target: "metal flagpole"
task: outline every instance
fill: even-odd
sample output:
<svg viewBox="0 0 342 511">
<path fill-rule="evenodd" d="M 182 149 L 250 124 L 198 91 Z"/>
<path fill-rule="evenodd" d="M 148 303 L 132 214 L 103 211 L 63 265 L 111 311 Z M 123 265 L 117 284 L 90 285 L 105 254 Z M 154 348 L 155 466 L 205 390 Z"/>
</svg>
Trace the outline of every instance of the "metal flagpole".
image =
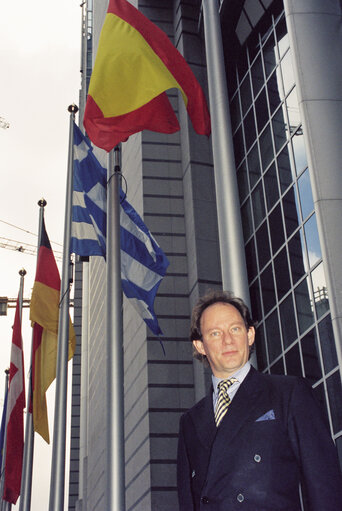
<svg viewBox="0 0 342 511">
<path fill-rule="evenodd" d="M 107 447 L 106 474 L 107 482 L 106 487 L 105 510 L 120 511 L 125 510 L 125 467 L 124 444 L 124 380 L 123 357 L 123 330 L 122 307 L 121 272 L 120 249 L 120 206 L 119 195 L 121 175 L 119 160 L 119 150 L 117 146 L 114 150 L 115 161 L 113 166 L 113 150 L 108 154 L 107 215 L 107 302 L 106 333 L 107 359 L 106 375 L 107 383 L 106 393 L 107 413 Z"/>
<path fill-rule="evenodd" d="M 73 167 L 73 125 L 78 108 L 76 105 L 71 105 L 67 108 L 70 114 L 69 146 L 65 214 L 63 256 L 60 301 L 60 307 L 58 331 L 58 342 L 56 376 L 56 386 L 53 441 L 51 471 L 49 511 L 64 511 L 65 465 L 66 427 L 67 389 L 68 355 L 69 327 L 70 263 L 70 245 L 72 214 Z"/>
<path fill-rule="evenodd" d="M 33 416 L 29 411 L 30 404 L 32 399 L 32 361 L 33 339 L 33 334 L 32 332 L 31 349 L 31 355 L 30 372 L 26 406 L 25 438 L 24 446 L 22 478 L 21 485 L 20 496 L 19 511 L 30 511 L 31 507 L 32 480 L 33 470 L 34 438 Z M 37 264 L 38 262 L 38 254 L 41 241 L 42 224 L 44 216 L 44 209 L 47 203 L 45 199 L 38 200 L 39 212 L 38 237 L 37 252 Z"/>
<path fill-rule="evenodd" d="M 247 274 L 245 261 L 244 242 L 241 222 L 239 196 L 237 184 L 231 125 L 223 52 L 221 28 L 217 0 L 202 0 L 206 54 L 207 63 L 210 107 L 212 130 L 212 142 L 217 203 L 217 207 L 223 290 L 231 290 L 238 296 L 242 297 L 246 303 L 250 303 Z"/>
<path fill-rule="evenodd" d="M 5 421 L 5 430 L 3 448 L 2 459 L 1 468 L 0 466 L 1 471 L 1 475 L 0 494 L 1 502 L 0 507 L 1 511 L 3 511 L 5 503 L 6 502 L 2 499 L 4 487 L 4 469 L 5 465 L 6 447 L 6 429 L 7 431 L 6 418 Z M 9 377 L 9 369 L 6 369 L 5 372 L 6 375 L 5 380 L 5 393 L 4 402 L 5 404 L 6 394 L 6 390 L 8 393 Z"/>
</svg>

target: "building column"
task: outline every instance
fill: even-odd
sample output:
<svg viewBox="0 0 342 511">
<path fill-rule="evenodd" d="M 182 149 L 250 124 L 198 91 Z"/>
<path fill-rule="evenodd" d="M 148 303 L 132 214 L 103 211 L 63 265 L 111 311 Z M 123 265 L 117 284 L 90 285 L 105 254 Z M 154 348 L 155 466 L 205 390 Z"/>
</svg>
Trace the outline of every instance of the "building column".
<svg viewBox="0 0 342 511">
<path fill-rule="evenodd" d="M 342 62 L 340 57 L 342 44 L 341 5 L 340 0 L 284 0 L 286 19 L 294 63 L 298 97 L 303 125 L 311 182 L 328 291 L 332 322 L 339 362 L 341 371 L 342 365 L 342 193 L 342 145 L 341 141 L 342 125 Z"/>
</svg>

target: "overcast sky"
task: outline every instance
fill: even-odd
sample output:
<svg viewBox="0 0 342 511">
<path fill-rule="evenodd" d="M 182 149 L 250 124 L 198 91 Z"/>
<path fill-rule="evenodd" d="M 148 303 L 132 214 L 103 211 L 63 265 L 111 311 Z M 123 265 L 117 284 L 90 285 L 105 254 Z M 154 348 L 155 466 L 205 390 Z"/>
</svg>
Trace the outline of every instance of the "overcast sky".
<svg viewBox="0 0 342 511">
<path fill-rule="evenodd" d="M 0 115 L 10 123 L 9 129 L 0 129 L 0 165 L 1 173 L 0 196 L 0 247 L 10 238 L 10 245 L 25 243 L 36 247 L 39 209 L 36 202 L 42 197 L 46 198 L 45 219 L 47 231 L 54 250 L 62 250 L 69 127 L 68 104 L 77 103 L 80 80 L 81 0 L 60 0 L 55 3 L 44 0 L 27 1 L 3 2 L 0 20 Z M 16 297 L 19 289 L 19 271 L 22 267 L 26 269 L 24 296 L 29 299 L 34 280 L 36 257 L 8 249 L 0 248 L 0 296 Z M 31 510 L 48 510 L 51 447 L 35 435 L 35 469 Z M 7 317 L 0 317 L 0 413 L 3 404 L 5 370 L 9 365 L 14 309 L 9 309 Z M 25 355 L 25 374 L 29 369 L 29 354 L 31 339 L 28 309 L 24 309 L 23 320 L 23 336 Z M 53 412 L 54 400 L 53 389 L 49 394 L 49 413 Z M 53 434 L 53 417 L 50 417 L 50 438 Z"/>
</svg>

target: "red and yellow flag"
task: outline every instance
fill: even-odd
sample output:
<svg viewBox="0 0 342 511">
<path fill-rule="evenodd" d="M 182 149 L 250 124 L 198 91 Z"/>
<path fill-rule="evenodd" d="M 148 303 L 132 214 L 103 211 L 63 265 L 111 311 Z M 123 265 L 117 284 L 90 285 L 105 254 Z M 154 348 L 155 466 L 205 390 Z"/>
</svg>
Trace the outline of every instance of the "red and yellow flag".
<svg viewBox="0 0 342 511">
<path fill-rule="evenodd" d="M 33 396 L 32 409 L 34 430 L 41 435 L 44 440 L 49 444 L 49 434 L 46 397 L 46 392 L 56 376 L 56 369 L 59 311 L 60 291 L 61 280 L 43 220 L 40 245 L 34 286 L 32 293 L 30 307 L 30 318 L 33 323 L 32 382 L 32 392 Z M 70 319 L 69 330 L 69 359 L 73 356 L 75 348 L 75 335 L 73 327 Z"/>
<path fill-rule="evenodd" d="M 88 135 L 95 145 L 109 151 L 119 143 L 126 140 L 131 135 L 145 129 L 165 133 L 174 133 L 180 129 L 178 121 L 165 93 L 168 89 L 179 88 L 195 131 L 210 136 L 210 118 L 204 93 L 186 61 L 169 40 L 166 34 L 126 0 L 110 0 L 107 13 L 101 33 L 94 67 L 90 82 L 84 118 L 84 125 Z"/>
</svg>

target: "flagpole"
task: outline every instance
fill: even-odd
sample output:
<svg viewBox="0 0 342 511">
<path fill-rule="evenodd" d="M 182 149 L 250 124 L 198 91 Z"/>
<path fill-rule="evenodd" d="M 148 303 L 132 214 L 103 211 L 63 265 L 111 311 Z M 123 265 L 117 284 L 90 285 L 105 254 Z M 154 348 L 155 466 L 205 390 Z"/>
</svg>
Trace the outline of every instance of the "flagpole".
<svg viewBox="0 0 342 511">
<path fill-rule="evenodd" d="M 3 510 L 5 501 L 2 499 L 4 487 L 4 469 L 5 465 L 6 447 L 6 415 L 5 417 L 5 426 L 4 437 L 2 457 L 2 461 L 0 469 L 1 471 L 1 483 L 0 490 L 1 502 L 0 507 L 1 511 Z M 8 394 L 9 376 L 9 369 L 5 369 L 5 388 L 4 405 L 6 401 L 6 391 Z"/>
<path fill-rule="evenodd" d="M 125 511 L 125 464 L 124 441 L 124 376 L 123 353 L 123 330 L 122 307 L 120 239 L 120 202 L 119 197 L 121 174 L 119 159 L 119 148 L 117 147 L 112 151 L 108 153 L 108 164 L 107 175 L 108 179 L 107 190 L 107 290 L 106 339 L 107 350 L 106 393 L 107 412 L 106 481 L 105 509 L 115 511 Z"/>
<path fill-rule="evenodd" d="M 221 29 L 218 8 L 218 0 L 203 0 L 202 3 L 208 75 L 209 94 L 212 131 L 212 140 L 217 206 L 220 251 L 223 289 L 232 290 L 237 296 L 241 296 L 246 303 L 250 303 L 248 282 L 246 268 L 243 236 L 240 213 L 240 207 L 236 173 L 233 143 L 223 51 Z"/>
<path fill-rule="evenodd" d="M 33 472 L 34 439 L 33 417 L 29 410 L 32 398 L 32 361 L 33 339 L 33 334 L 32 332 L 31 347 L 31 355 L 30 370 L 29 383 L 27 395 L 25 431 L 25 436 L 23 460 L 23 466 L 21 488 L 20 496 L 19 511 L 30 511 L 31 507 L 32 482 Z M 44 209 L 47 203 L 43 198 L 38 201 L 39 211 L 38 237 L 37 250 L 37 258 L 36 267 L 38 262 L 38 255 L 41 239 L 42 226 L 44 215 Z"/>
<path fill-rule="evenodd" d="M 78 108 L 76 105 L 71 105 L 67 108 L 70 114 L 69 137 L 68 169 L 67 176 L 64 234 L 63 257 L 60 297 L 60 306 L 58 332 L 55 403 L 53 442 L 51 468 L 49 511 L 63 511 L 64 507 L 65 471 L 66 426 L 67 391 L 68 355 L 69 333 L 69 306 L 70 284 L 70 248 L 72 209 L 73 169 L 73 125 Z"/>
</svg>

